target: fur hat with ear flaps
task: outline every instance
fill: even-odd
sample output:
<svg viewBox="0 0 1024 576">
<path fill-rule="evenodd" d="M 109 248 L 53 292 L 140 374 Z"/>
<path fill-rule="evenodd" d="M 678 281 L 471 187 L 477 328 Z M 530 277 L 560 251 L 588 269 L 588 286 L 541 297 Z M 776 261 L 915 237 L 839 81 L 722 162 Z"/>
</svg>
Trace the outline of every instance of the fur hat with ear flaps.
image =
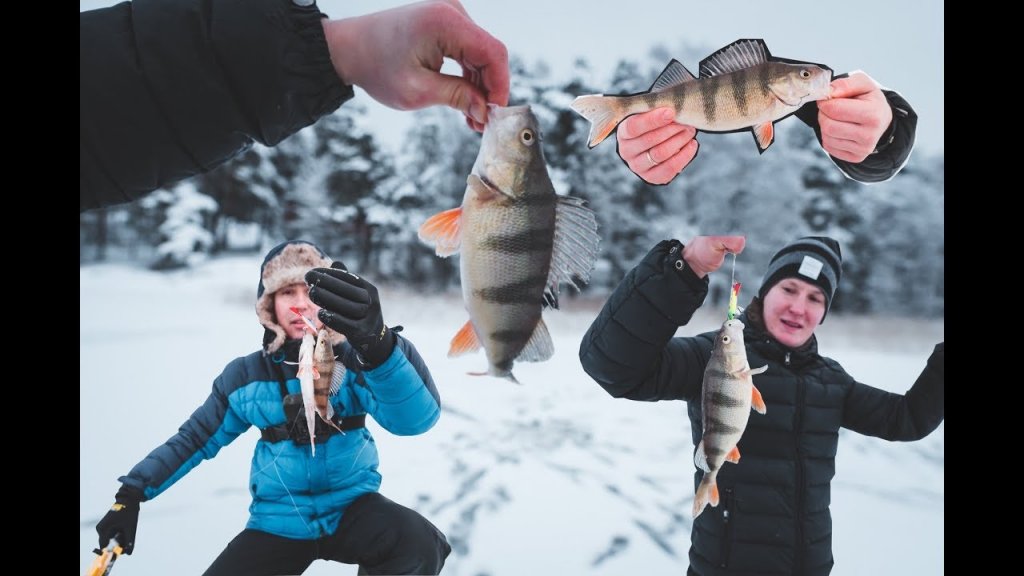
<svg viewBox="0 0 1024 576">
<path fill-rule="evenodd" d="M 274 307 L 274 293 L 283 287 L 297 283 L 305 283 L 304 276 L 311 268 L 330 267 L 332 260 L 314 244 L 304 241 L 289 241 L 278 245 L 269 251 L 262 264 L 260 281 L 258 286 L 256 308 L 259 321 L 266 329 L 264 337 L 264 350 L 266 354 L 273 354 L 283 345 L 287 337 L 285 331 L 275 316 Z"/>
</svg>

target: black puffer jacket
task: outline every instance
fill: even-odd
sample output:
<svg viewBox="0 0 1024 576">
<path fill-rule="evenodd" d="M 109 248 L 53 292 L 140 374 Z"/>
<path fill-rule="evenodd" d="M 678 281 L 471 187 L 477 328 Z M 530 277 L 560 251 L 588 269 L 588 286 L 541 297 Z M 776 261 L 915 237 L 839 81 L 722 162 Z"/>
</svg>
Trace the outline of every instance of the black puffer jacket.
<svg viewBox="0 0 1024 576">
<path fill-rule="evenodd" d="M 342 83 L 332 65 L 317 6 L 302 7 L 289 0 L 136 0 L 107 8 L 80 13 L 80 211 L 133 200 L 159 187 L 216 167 L 250 146 L 254 140 L 271 146 L 332 111 L 353 95 L 352 88 Z"/>
<path fill-rule="evenodd" d="M 922 439 L 942 422 L 944 415 L 944 344 L 937 345 L 924 371 L 906 395 L 894 394 L 856 382 L 834 361 L 818 354 L 815 339 L 798 351 L 785 348 L 755 326 L 762 325 L 752 306 L 744 320 L 748 360 L 751 367 L 770 366 L 767 372 L 753 378 L 767 405 L 766 415 L 752 413 L 740 444 L 741 464 L 722 467 L 717 479 L 722 500 L 718 507 L 705 509 L 693 525 L 690 554 L 691 570 L 698 575 L 783 575 L 828 574 L 832 568 L 830 494 L 840 427 L 890 440 Z M 676 241 L 663 241 L 624 278 L 584 337 L 579 354 L 584 369 L 613 396 L 646 401 L 687 399 L 695 447 L 700 441 L 702 428 L 700 396 L 704 370 L 711 354 L 714 333 L 674 339 L 675 330 L 688 322 L 707 294 L 707 279 L 698 279 L 688 267 L 677 273 L 673 263 L 681 258 L 682 246 Z M 695 489 L 703 474 L 698 470 L 693 481 Z"/>
</svg>

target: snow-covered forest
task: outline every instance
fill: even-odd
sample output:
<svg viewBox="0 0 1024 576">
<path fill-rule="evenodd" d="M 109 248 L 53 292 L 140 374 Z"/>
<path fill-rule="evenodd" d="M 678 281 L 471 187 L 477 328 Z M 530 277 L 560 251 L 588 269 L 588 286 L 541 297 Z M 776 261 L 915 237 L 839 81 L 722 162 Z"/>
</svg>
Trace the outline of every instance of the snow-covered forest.
<svg viewBox="0 0 1024 576">
<path fill-rule="evenodd" d="M 588 123 L 568 107 L 577 94 L 644 91 L 672 56 L 688 62 L 700 60 L 701 51 L 654 48 L 646 61 L 620 61 L 611 78 L 595 84 L 588 62 L 578 59 L 570 76 L 555 79 L 543 63 L 528 66 L 513 58 L 512 104 L 530 104 L 542 122 L 544 150 L 557 192 L 587 199 L 597 213 L 603 245 L 589 292 L 603 295 L 658 239 L 675 237 L 685 241 L 697 234 L 737 233 L 748 236 L 747 250 L 736 260 L 736 278 L 755 285 L 774 250 L 804 234 L 827 234 L 840 240 L 844 254 L 843 286 L 832 308 L 839 311 L 941 317 L 944 311 L 944 157 L 915 151 L 905 169 L 890 182 L 867 186 L 846 179 L 821 149 L 810 129 L 794 117 L 778 123 L 775 143 L 760 156 L 750 133 L 698 135 L 701 146 L 697 159 L 668 186 L 648 186 L 632 174 L 616 154 L 614 141 L 587 149 Z M 455 290 L 458 284 L 457 259 L 441 260 L 416 239 L 416 230 L 429 216 L 460 204 L 468 173 L 479 148 L 479 135 L 465 127 L 461 114 L 440 107 L 418 112 L 400 150 L 392 152 L 379 143 L 358 98 L 272 149 L 257 145 L 223 167 L 131 204 L 80 215 L 80 262 L 130 261 L 156 269 L 186 268 L 219 253 L 261 252 L 282 239 L 303 238 L 315 241 L 336 258 L 377 281 L 430 291 Z M 713 276 L 712 299 L 724 301 L 729 274 Z"/>
</svg>

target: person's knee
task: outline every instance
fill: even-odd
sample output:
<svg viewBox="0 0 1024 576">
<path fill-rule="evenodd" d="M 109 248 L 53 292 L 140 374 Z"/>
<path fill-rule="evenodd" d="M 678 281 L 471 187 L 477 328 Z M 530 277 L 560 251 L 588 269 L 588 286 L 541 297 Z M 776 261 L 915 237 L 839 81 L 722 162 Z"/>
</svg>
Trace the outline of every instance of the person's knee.
<svg viewBox="0 0 1024 576">
<path fill-rule="evenodd" d="M 399 541 L 402 554 L 420 560 L 424 566 L 430 566 L 435 564 L 440 567 L 451 552 L 451 548 L 444 534 L 425 518 L 410 509 L 399 525 L 395 527 L 400 533 Z"/>
</svg>

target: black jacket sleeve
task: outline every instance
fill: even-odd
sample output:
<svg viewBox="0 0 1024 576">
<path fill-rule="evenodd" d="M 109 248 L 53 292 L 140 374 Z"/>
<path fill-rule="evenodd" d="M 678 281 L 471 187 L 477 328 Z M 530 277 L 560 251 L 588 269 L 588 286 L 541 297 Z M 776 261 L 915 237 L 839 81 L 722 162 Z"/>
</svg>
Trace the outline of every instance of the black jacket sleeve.
<svg viewBox="0 0 1024 576">
<path fill-rule="evenodd" d="M 909 441 L 921 439 L 931 433 L 944 420 L 944 342 L 935 346 L 925 368 L 909 391 L 904 395 L 895 394 L 855 382 L 848 393 L 843 414 L 843 426 L 859 433 L 888 440 Z"/>
<path fill-rule="evenodd" d="M 660 242 L 624 277 L 584 336 L 579 352 L 582 368 L 612 396 L 647 401 L 674 399 L 694 399 L 698 397 L 705 367 L 710 356 L 710 342 L 700 338 L 673 338 L 678 327 L 687 324 L 696 310 L 702 305 L 708 290 L 708 280 L 699 278 L 685 264 L 682 271 L 676 270 L 676 261 L 682 261 L 682 245 L 676 240 Z"/>
<path fill-rule="evenodd" d="M 337 108 L 354 93 L 339 79 L 332 65 L 321 22 L 322 15 L 315 6 L 301 7 L 288 0 L 135 0 L 107 8 L 80 13 L 80 210 L 133 200 L 159 187 L 213 168 L 248 148 L 254 140 L 271 146 Z"/>
<path fill-rule="evenodd" d="M 884 132 L 876 146 L 876 150 L 861 162 L 857 164 L 838 159 L 830 155 L 831 160 L 851 179 L 864 183 L 874 183 L 889 180 L 900 171 L 908 159 L 915 143 L 916 129 L 918 117 L 907 101 L 895 91 L 882 90 L 892 109 L 892 121 L 888 129 Z M 796 116 L 813 129 L 820 144 L 822 140 L 821 131 L 818 121 L 818 108 L 815 100 L 806 104 L 797 111 Z"/>
</svg>

